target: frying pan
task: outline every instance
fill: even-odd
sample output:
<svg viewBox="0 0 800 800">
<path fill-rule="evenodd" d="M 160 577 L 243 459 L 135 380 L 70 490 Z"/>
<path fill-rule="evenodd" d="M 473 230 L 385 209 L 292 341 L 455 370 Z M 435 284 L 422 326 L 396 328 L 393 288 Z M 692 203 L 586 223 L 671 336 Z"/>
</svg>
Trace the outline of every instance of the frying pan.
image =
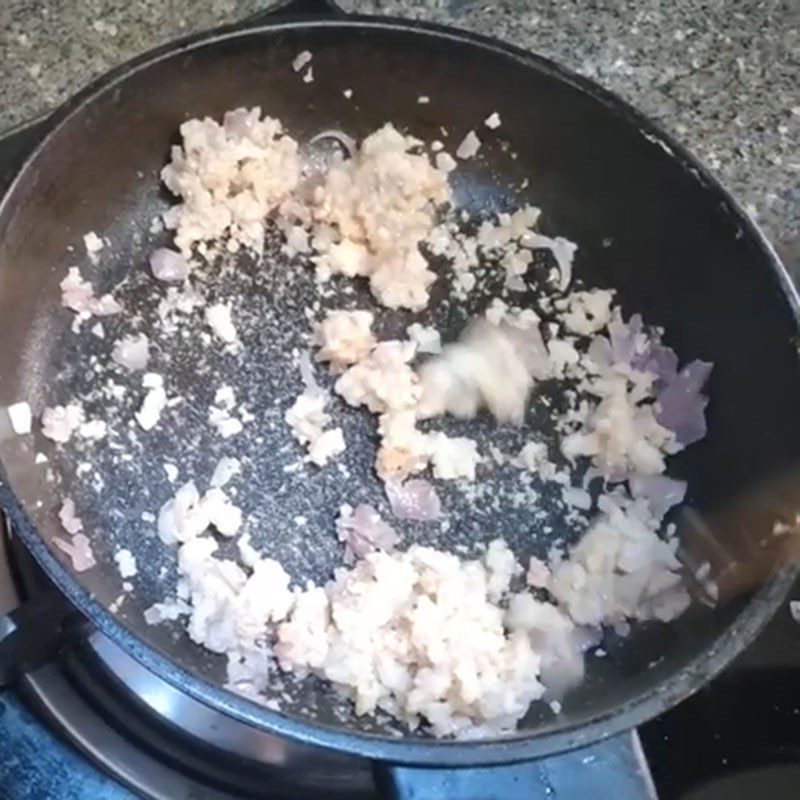
<svg viewBox="0 0 800 800">
<path fill-rule="evenodd" d="M 80 616 L 161 677 L 211 707 L 262 730 L 378 760 L 391 792 L 411 796 L 535 796 L 504 768 L 505 784 L 487 766 L 527 761 L 585 745 L 635 727 L 699 688 L 748 644 L 784 597 L 796 572 L 771 545 L 775 520 L 794 520 L 798 501 L 792 477 L 800 455 L 800 373 L 797 363 L 797 295 L 776 255 L 745 213 L 684 149 L 620 99 L 545 59 L 480 36 L 432 25 L 341 15 L 325 3 L 288 3 L 278 16 L 264 16 L 162 47 L 107 74 L 57 111 L 45 138 L 21 169 L 0 205 L 0 407 L 25 399 L 38 411 L 91 390 L 90 357 L 104 358 L 126 321 L 109 317 L 107 342 L 71 334 L 57 284 L 75 262 L 101 291 L 120 285 L 144 318 L 152 312 L 152 284 L 145 280 L 147 253 L 168 240 L 149 233 L 151 218 L 170 204 L 157 179 L 180 123 L 189 117 L 220 116 L 231 107 L 259 105 L 301 142 L 334 127 L 360 138 L 388 120 L 422 139 L 440 138 L 443 125 L 453 146 L 494 110 L 503 120 L 500 135 L 455 177 L 457 202 L 473 211 L 497 211 L 528 201 L 544 209 L 542 228 L 580 243 L 575 273 L 586 286 L 614 286 L 624 308 L 667 330 L 667 342 L 684 357 L 714 361 L 708 438 L 672 460 L 672 473 L 689 481 L 688 512 L 677 520 L 686 560 L 709 560 L 724 590 L 717 605 L 698 603 L 671 625 L 639 625 L 627 638 L 608 637 L 606 659 L 588 658 L 586 681 L 564 699 L 562 714 L 534 705 L 512 736 L 471 743 L 433 740 L 423 732 L 403 733 L 388 720 L 356 718 L 328 687 L 312 680 L 280 683 L 286 696 L 278 712 L 222 689 L 222 661 L 189 641 L 179 625 L 146 626 L 141 613 L 174 585 L 174 557 L 155 537 L 140 513 L 155 510 L 174 492 L 162 473 L 165 460 L 176 464 L 185 478 L 207 479 L 220 454 L 239 455 L 249 468 L 235 501 L 249 512 L 255 544 L 281 560 L 295 580 L 325 580 L 342 557 L 331 536 L 333 516 L 341 501 L 382 500 L 370 467 L 375 433 L 367 415 L 349 414 L 347 435 L 346 478 L 334 470 L 288 477 L 282 468 L 289 435 L 273 421 L 301 387 L 292 360 L 314 291 L 313 279 L 301 270 L 256 269 L 244 259 L 232 288 L 247 291 L 249 316 L 241 337 L 249 360 L 221 359 L 195 341 L 177 342 L 169 361 L 159 362 L 171 392 L 183 398 L 128 462 L 106 446 L 93 450 L 94 482 L 78 478 L 81 453 L 52 447 L 38 434 L 0 437 L 1 501 L 18 536 Z M 549 540 L 524 509 L 469 509 L 456 489 L 446 489 L 444 505 L 463 513 L 447 533 L 409 526 L 404 539 L 475 551 L 490 538 L 503 535 L 520 558 L 547 551 Z M 22 605 L 0 625 L 0 672 L 6 678 L 37 660 L 64 628 L 61 606 Z M 259 425 L 229 451 L 196 421 L 224 382 L 235 384 Z M 61 532 L 56 512 L 64 495 L 72 495 L 91 537 L 97 566 L 77 574 L 52 542 Z M 487 297 L 461 308 L 438 291 L 427 315 L 450 338 Z M 136 587 L 114 614 L 108 608 L 123 590 L 113 554 L 124 545 L 139 557 Z M 91 229 L 111 242 L 93 268 L 80 260 L 80 237 Z M 303 84 L 289 65 L 304 48 L 314 52 L 314 83 Z M 574 775 L 575 795 L 590 797 L 607 791 Z M 383 336 L 404 328 L 411 316 L 388 314 Z M 494 434 L 493 423 L 478 419 L 467 430 L 479 439 Z M 487 767 L 444 778 L 430 767 Z M 49 454 L 49 468 L 33 463 L 38 451 Z M 131 411 L 140 390 L 130 383 Z"/>
</svg>

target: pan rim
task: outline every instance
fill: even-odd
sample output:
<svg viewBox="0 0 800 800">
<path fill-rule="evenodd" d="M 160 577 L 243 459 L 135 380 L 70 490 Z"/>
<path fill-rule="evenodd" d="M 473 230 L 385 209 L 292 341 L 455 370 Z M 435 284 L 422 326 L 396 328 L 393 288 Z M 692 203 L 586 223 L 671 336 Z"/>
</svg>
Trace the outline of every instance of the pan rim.
<svg viewBox="0 0 800 800">
<path fill-rule="evenodd" d="M 800 569 L 786 567 L 759 589 L 734 621 L 713 640 L 712 646 L 661 683 L 642 691 L 623 706 L 550 731 L 518 732 L 503 738 L 466 742 L 447 740 L 393 738 L 385 735 L 350 730 L 293 715 L 287 716 L 255 703 L 174 664 L 168 656 L 142 640 L 100 605 L 48 548 L 13 493 L 0 462 L 0 500 L 25 545 L 67 598 L 104 634 L 149 669 L 195 699 L 238 720 L 277 735 L 366 757 L 400 763 L 451 766 L 509 763 L 544 756 L 584 746 L 636 726 L 661 713 L 696 691 L 747 647 L 781 604 Z M 23 177 L 59 132 L 79 111 L 138 72 L 183 53 L 264 33 L 332 28 L 393 31 L 422 38 L 443 39 L 517 61 L 524 68 L 535 70 L 584 92 L 662 147 L 723 203 L 752 241 L 777 277 L 797 323 L 800 318 L 800 295 L 770 242 L 723 185 L 695 157 L 654 122 L 614 93 L 546 58 L 483 35 L 436 24 L 392 18 L 350 15 L 328 19 L 317 17 L 281 18 L 249 28 L 233 25 L 195 34 L 163 45 L 122 64 L 93 81 L 51 114 L 51 127 L 27 158 L 0 201 L 0 227 L 8 214 L 12 198 Z"/>
</svg>

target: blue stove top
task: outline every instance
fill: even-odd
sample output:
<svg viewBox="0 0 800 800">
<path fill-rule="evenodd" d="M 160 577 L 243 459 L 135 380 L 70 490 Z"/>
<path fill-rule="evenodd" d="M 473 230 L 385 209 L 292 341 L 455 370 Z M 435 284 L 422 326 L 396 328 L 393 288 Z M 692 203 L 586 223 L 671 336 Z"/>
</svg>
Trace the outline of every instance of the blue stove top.
<svg viewBox="0 0 800 800">
<path fill-rule="evenodd" d="M 133 800 L 136 796 L 118 783 L 105 775 L 85 758 L 72 746 L 53 734 L 38 716 L 13 691 L 0 694 L 0 790 L 5 800 L 95 800 Z"/>
</svg>

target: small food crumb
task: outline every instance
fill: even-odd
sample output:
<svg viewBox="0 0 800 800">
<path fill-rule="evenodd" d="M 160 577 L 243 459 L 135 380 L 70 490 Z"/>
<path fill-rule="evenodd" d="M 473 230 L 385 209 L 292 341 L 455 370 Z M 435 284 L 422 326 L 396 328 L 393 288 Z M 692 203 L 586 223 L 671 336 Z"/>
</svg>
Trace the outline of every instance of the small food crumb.
<svg viewBox="0 0 800 800">
<path fill-rule="evenodd" d="M 108 430 L 107 424 L 102 420 L 89 420 L 81 424 L 78 430 L 78 435 L 82 438 L 90 440 L 99 440 L 106 437 Z"/>
<path fill-rule="evenodd" d="M 351 99 L 353 95 L 353 90 L 348 88 L 348 89 L 343 90 L 343 96 L 347 99 Z"/>
<path fill-rule="evenodd" d="M 429 96 L 423 95 L 422 95 L 417 98 L 417 103 L 420 104 L 429 104 L 430 100 Z"/>
<path fill-rule="evenodd" d="M 327 361 L 335 371 L 339 371 L 364 359 L 370 352 L 375 344 L 375 338 L 371 329 L 374 319 L 372 312 L 359 310 L 350 311 L 336 310 L 329 312 L 324 320 L 314 328 L 314 343 L 320 347 L 317 355 L 318 361 Z"/>
<path fill-rule="evenodd" d="M 90 258 L 90 259 L 95 260 L 97 255 L 104 247 L 104 242 L 94 231 L 90 231 L 84 235 L 83 239 L 86 251 Z"/>
<path fill-rule="evenodd" d="M 305 73 L 302 78 L 303 82 L 307 84 L 313 82 L 314 80 L 313 67 L 309 67 Z"/>
<path fill-rule="evenodd" d="M 308 460 L 319 466 L 324 466 L 329 459 L 343 452 L 346 447 L 341 428 L 325 429 L 332 419 L 324 409 L 328 401 L 328 394 L 318 387 L 308 387 L 297 398 L 293 404 L 285 413 L 285 421 L 289 426 L 295 439 L 308 447 Z"/>
<path fill-rule="evenodd" d="M 18 435 L 31 433 L 32 428 L 32 414 L 30 406 L 27 402 L 21 401 L 8 406 L 7 411 L 12 429 Z"/>
<path fill-rule="evenodd" d="M 224 456 L 217 462 L 210 480 L 210 486 L 213 488 L 222 488 L 234 477 L 241 472 L 241 465 L 239 460 L 235 458 Z"/>
<path fill-rule="evenodd" d="M 236 403 L 235 393 L 232 387 L 225 385 L 217 390 L 214 400 L 214 404 L 209 408 L 208 418 L 210 423 L 225 440 L 243 431 L 243 422 L 232 415 L 233 410 Z"/>
<path fill-rule="evenodd" d="M 73 569 L 77 572 L 85 571 L 95 566 L 96 562 L 93 553 L 88 537 L 81 532 L 73 537 L 70 542 L 60 538 L 54 538 L 52 543 L 69 556 L 72 563 Z"/>
<path fill-rule="evenodd" d="M 127 335 L 116 342 L 112 351 L 112 360 L 116 363 L 131 371 L 138 371 L 146 369 L 149 359 L 149 340 L 145 334 Z"/>
<path fill-rule="evenodd" d="M 145 373 L 143 380 L 143 386 L 149 390 L 145 396 L 140 408 L 135 415 L 136 420 L 145 431 L 151 430 L 158 422 L 163 411 L 167 404 L 167 397 L 164 389 L 162 376 L 156 373 Z"/>
<path fill-rule="evenodd" d="M 84 414 L 82 406 L 77 404 L 69 404 L 65 406 L 46 407 L 42 415 L 42 432 L 44 436 L 58 443 L 64 444 L 69 441 L 72 435 L 84 421 Z"/>
<path fill-rule="evenodd" d="M 501 126 L 501 120 L 499 115 L 497 112 L 493 112 L 484 122 L 485 126 L 491 129 L 495 129 Z"/>
<path fill-rule="evenodd" d="M 384 485 L 387 497 L 393 514 L 400 519 L 406 519 L 420 521 L 429 521 L 437 519 L 441 514 L 441 502 L 432 483 L 424 479 L 413 478 L 402 482 L 396 479 L 387 479 Z"/>
<path fill-rule="evenodd" d="M 143 612 L 143 616 L 147 625 L 152 625 L 159 624 L 166 621 L 172 621 L 176 620 L 181 616 L 190 614 L 191 610 L 190 606 L 183 600 L 174 600 L 165 602 L 155 603 Z"/>
<path fill-rule="evenodd" d="M 188 542 L 199 537 L 210 527 L 215 528 L 218 533 L 226 537 L 233 537 L 242 526 L 243 517 L 241 509 L 234 505 L 221 488 L 210 488 L 204 495 L 200 495 L 194 483 L 190 481 L 179 488 L 175 495 L 162 506 L 158 515 L 158 535 L 164 543 L 169 545 L 178 542 Z"/>
<path fill-rule="evenodd" d="M 312 53 L 307 50 L 303 50 L 296 56 L 292 62 L 292 69 L 296 72 L 300 72 L 312 59 Z"/>
<path fill-rule="evenodd" d="M 435 157 L 435 161 L 437 169 L 443 172 L 448 173 L 454 170 L 458 163 L 446 152 L 438 152 Z"/>
<path fill-rule="evenodd" d="M 138 573 L 136 560 L 130 550 L 124 548 L 117 551 L 113 557 L 117 565 L 120 577 L 124 579 L 133 577 Z"/>
<path fill-rule="evenodd" d="M 207 323 L 215 335 L 220 339 L 227 344 L 232 344 L 238 341 L 237 331 L 232 321 L 232 316 L 231 305 L 219 303 L 208 307 L 205 311 L 205 318 Z"/>
<path fill-rule="evenodd" d="M 481 144 L 480 140 L 474 131 L 470 130 L 459 145 L 456 151 L 456 156 L 461 159 L 464 160 L 474 157 L 480 149 Z"/>
<path fill-rule="evenodd" d="M 93 315 L 105 316 L 119 313 L 123 309 L 109 293 L 96 297 L 91 283 L 83 279 L 78 267 L 69 267 L 67 276 L 61 281 L 60 286 L 62 293 L 62 305 L 76 312 L 81 319 L 87 319 Z"/>
<path fill-rule="evenodd" d="M 83 524 L 81 519 L 77 516 L 74 501 L 70 498 L 65 498 L 59 511 L 58 515 L 62 526 L 69 534 L 74 535 L 80 533 L 83 529 Z"/>
<path fill-rule="evenodd" d="M 182 254 L 169 248 L 159 248 L 151 254 L 149 261 L 150 267 L 155 279 L 165 282 L 183 282 L 188 276 L 190 271 L 188 263 Z"/>
<path fill-rule="evenodd" d="M 426 353 L 437 354 L 442 352 L 441 339 L 439 332 L 431 326 L 424 326 L 419 323 L 414 323 L 407 327 L 406 331 L 410 339 L 416 344 L 417 353 Z"/>
<path fill-rule="evenodd" d="M 441 432 L 435 432 L 427 436 L 430 448 L 432 468 L 434 477 L 444 480 L 452 480 L 465 479 L 471 481 L 475 480 L 476 466 L 481 461 L 476 442 L 468 437 L 450 437 Z"/>
</svg>

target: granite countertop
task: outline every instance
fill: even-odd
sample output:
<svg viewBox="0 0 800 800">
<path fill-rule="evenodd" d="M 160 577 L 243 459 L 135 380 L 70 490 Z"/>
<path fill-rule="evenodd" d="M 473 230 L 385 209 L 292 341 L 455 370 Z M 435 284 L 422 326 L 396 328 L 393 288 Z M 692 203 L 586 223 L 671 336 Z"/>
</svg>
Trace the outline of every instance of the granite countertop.
<svg viewBox="0 0 800 800">
<path fill-rule="evenodd" d="M 655 119 L 706 162 L 757 219 L 785 256 L 800 259 L 800 5 L 796 0 L 708 0 L 602 0 L 590 4 L 580 0 L 513 0 L 491 3 L 468 0 L 340 0 L 344 10 L 418 18 L 458 26 L 494 36 L 552 58 L 615 91 Z M 242 18 L 269 5 L 267 0 L 80 0 L 4 0 L 0 14 L 0 132 L 46 112 L 101 72 L 172 37 Z"/>
</svg>

